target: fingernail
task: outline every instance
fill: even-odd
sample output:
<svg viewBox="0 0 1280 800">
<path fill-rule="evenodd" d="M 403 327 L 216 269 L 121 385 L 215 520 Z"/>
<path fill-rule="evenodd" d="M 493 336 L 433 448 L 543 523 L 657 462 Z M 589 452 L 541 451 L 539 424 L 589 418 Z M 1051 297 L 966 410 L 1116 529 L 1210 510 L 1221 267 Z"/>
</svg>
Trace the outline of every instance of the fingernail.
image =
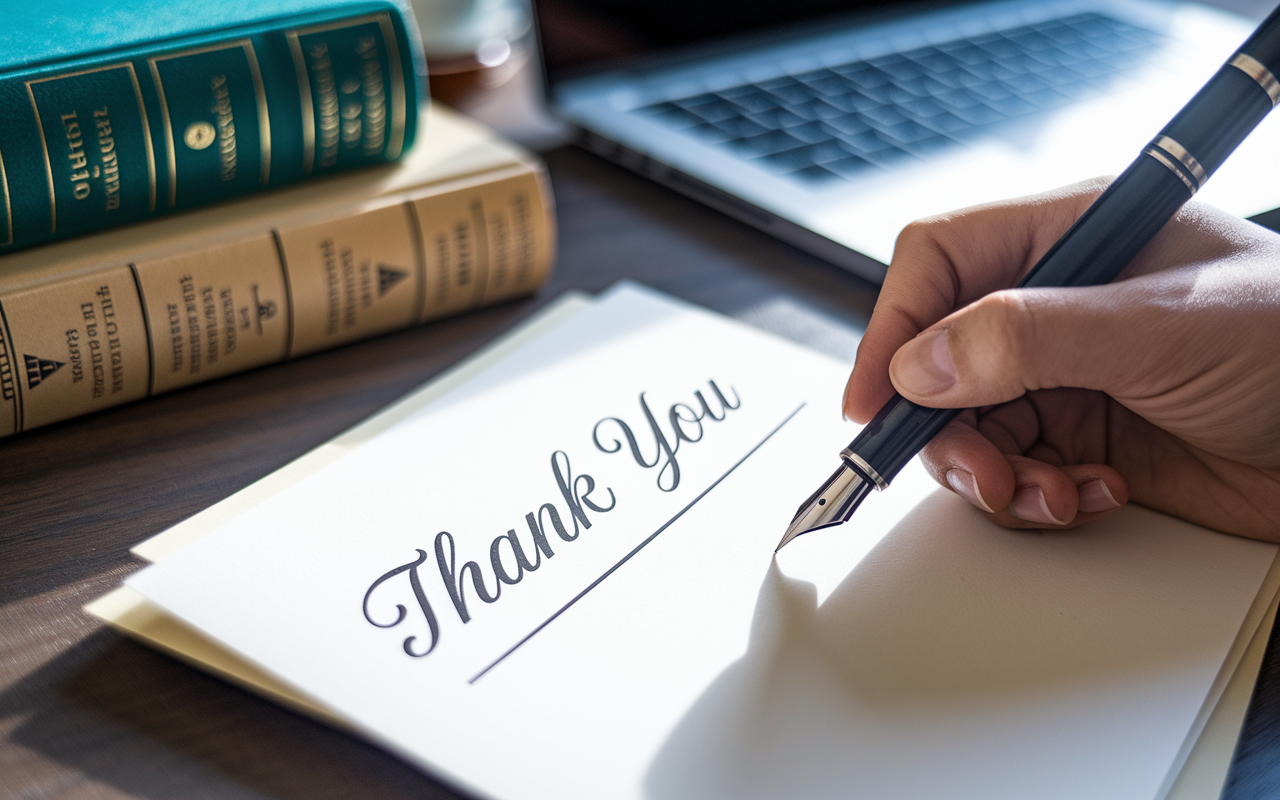
<svg viewBox="0 0 1280 800">
<path fill-rule="evenodd" d="M 951 488 L 971 503 L 989 513 L 994 512 L 981 495 L 974 475 L 966 470 L 958 469 L 951 469 L 946 474 L 946 479 Z"/>
<path fill-rule="evenodd" d="M 924 395 L 936 394 L 952 386 L 956 381 L 956 374 L 949 350 L 947 332 L 943 329 L 924 333 L 904 346 L 905 352 L 899 362 L 896 376 L 901 386 L 912 392 Z"/>
<path fill-rule="evenodd" d="M 1120 507 L 1120 503 L 1116 501 L 1103 480 L 1097 479 L 1084 484 L 1079 487 L 1079 511 L 1087 513 L 1094 513 L 1108 511 Z"/>
<path fill-rule="evenodd" d="M 847 382 L 842 396 L 841 411 L 843 420 L 847 422 L 851 421 L 848 414 L 849 395 L 852 387 L 853 376 L 851 375 Z"/>
<path fill-rule="evenodd" d="M 1044 524 L 1064 525 L 1066 522 L 1055 517 L 1050 511 L 1042 488 L 1038 486 L 1027 486 L 1018 489 L 1008 507 L 1009 513 L 1017 518 L 1030 522 Z"/>
</svg>

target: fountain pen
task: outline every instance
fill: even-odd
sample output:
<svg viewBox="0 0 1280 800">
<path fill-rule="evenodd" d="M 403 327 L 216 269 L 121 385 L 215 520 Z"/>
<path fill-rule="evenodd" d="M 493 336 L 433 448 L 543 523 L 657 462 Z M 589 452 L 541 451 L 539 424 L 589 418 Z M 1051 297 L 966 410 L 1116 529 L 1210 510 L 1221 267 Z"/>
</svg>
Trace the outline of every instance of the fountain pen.
<svg viewBox="0 0 1280 800">
<path fill-rule="evenodd" d="M 1280 100 L 1280 86 L 1274 73 L 1280 70 L 1280 10 L 1272 12 L 1238 50 L 1023 278 L 1018 287 L 1063 287 L 1109 283 L 1193 195 Z M 841 466 L 800 506 L 777 549 L 808 532 L 845 523 L 872 489 L 884 490 L 899 470 L 963 409 L 939 409 L 916 405 L 896 393 L 840 454 Z"/>
</svg>

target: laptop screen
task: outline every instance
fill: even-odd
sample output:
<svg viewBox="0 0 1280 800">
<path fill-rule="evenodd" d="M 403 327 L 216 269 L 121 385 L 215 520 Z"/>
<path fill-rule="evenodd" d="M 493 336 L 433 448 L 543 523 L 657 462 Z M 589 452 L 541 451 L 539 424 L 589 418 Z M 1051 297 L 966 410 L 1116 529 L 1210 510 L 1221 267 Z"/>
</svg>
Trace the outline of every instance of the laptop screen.
<svg viewBox="0 0 1280 800">
<path fill-rule="evenodd" d="M 838 15 L 876 16 L 898 3 L 886 0 L 694 0 L 534 0 L 547 76 L 553 84 L 564 78 L 593 73 L 615 65 L 692 48 L 747 36 L 772 34 L 782 30 L 808 28 L 817 20 Z"/>
</svg>

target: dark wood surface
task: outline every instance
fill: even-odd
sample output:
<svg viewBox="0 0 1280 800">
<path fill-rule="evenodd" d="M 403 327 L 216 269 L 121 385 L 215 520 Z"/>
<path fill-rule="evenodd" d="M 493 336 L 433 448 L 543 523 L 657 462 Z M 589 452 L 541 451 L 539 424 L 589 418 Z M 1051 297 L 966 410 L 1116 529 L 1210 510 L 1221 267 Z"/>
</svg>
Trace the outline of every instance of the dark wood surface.
<svg viewBox="0 0 1280 800">
<path fill-rule="evenodd" d="M 569 287 L 597 292 L 621 278 L 631 278 L 852 359 L 853 331 L 863 326 L 874 301 L 874 288 L 850 275 L 584 153 L 568 149 L 549 154 L 560 225 L 560 257 L 554 279 L 537 297 L 234 377 L 0 441 L 0 797 L 239 798 L 458 797 L 453 791 L 377 749 L 191 669 L 105 628 L 80 610 L 83 604 L 112 589 L 140 565 L 127 548 L 229 495 L 344 430 L 478 348 Z M 1280 780 L 1280 655 L 1274 642 L 1264 670 L 1269 674 L 1252 711 L 1229 797 L 1261 797 Z"/>
</svg>

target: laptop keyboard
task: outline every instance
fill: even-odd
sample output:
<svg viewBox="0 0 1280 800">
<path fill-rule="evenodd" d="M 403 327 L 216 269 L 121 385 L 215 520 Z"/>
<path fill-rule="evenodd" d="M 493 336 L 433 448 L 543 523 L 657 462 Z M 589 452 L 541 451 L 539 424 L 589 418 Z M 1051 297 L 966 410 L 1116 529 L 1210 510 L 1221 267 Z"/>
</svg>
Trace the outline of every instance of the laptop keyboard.
<svg viewBox="0 0 1280 800">
<path fill-rule="evenodd" d="M 1000 123 L 1063 105 L 1105 88 L 1116 75 L 1131 68 L 1162 41 L 1161 35 L 1093 12 L 1077 15 L 736 86 L 649 105 L 638 110 L 702 140 L 810 184 L 827 182 L 919 159 Z"/>
</svg>

